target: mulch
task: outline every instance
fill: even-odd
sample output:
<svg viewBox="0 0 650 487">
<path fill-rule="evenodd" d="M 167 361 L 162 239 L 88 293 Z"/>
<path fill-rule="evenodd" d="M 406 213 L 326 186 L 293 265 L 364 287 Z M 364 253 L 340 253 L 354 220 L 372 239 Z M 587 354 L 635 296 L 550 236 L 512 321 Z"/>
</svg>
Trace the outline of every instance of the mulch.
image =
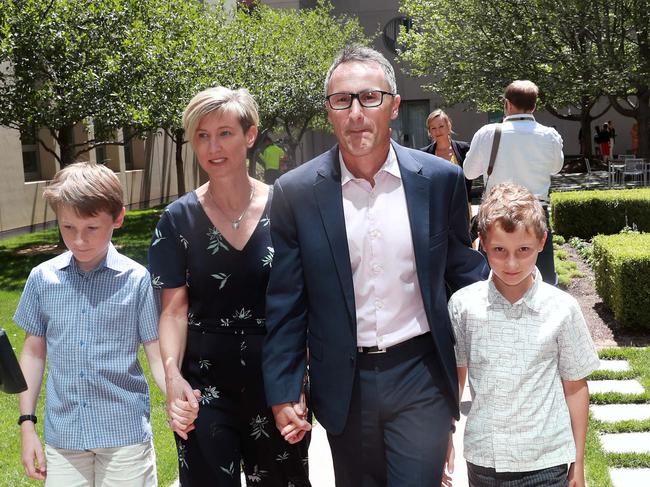
<svg viewBox="0 0 650 487">
<path fill-rule="evenodd" d="M 624 346 L 650 346 L 650 334 L 642 334 L 636 331 L 623 328 L 614 317 L 612 312 L 605 305 L 596 291 L 594 274 L 592 269 L 570 245 L 565 244 L 560 247 L 567 252 L 572 260 L 577 263 L 579 270 L 583 272 L 586 276 L 573 279 L 570 285 L 565 290 L 577 300 L 581 308 L 587 324 L 597 348 Z"/>
</svg>

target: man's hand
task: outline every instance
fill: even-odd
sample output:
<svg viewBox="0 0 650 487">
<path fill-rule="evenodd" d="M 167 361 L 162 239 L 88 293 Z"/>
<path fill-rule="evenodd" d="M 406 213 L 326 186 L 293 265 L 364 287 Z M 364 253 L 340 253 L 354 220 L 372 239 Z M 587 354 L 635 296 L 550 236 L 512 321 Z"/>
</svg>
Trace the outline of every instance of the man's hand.
<svg viewBox="0 0 650 487">
<path fill-rule="evenodd" d="M 285 403 L 272 406 L 272 410 L 274 415 L 276 426 L 287 442 L 294 444 L 302 440 L 306 432 L 311 430 L 311 424 L 305 420 L 307 411 L 305 406 L 299 402 Z"/>
<path fill-rule="evenodd" d="M 23 423 L 25 427 L 21 429 L 21 461 L 25 469 L 26 475 L 31 478 L 38 480 L 45 480 L 46 476 L 46 461 L 41 442 L 32 424 L 27 425 Z"/>
<path fill-rule="evenodd" d="M 568 487 L 585 487 L 584 470 L 584 464 L 576 462 L 571 464 L 568 473 Z"/>
<path fill-rule="evenodd" d="M 453 443 L 453 434 L 450 430 L 448 440 L 448 446 L 445 467 L 443 474 L 441 486 L 445 487 L 452 487 L 452 476 L 454 469 L 454 465 L 455 451 Z"/>
</svg>

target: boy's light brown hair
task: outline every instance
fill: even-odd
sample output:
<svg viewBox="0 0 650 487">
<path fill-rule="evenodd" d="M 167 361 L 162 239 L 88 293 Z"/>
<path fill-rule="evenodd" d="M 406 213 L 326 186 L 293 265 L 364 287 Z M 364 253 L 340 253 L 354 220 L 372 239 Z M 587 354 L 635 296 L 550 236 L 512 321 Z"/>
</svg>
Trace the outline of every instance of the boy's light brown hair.
<svg viewBox="0 0 650 487">
<path fill-rule="evenodd" d="M 539 239 L 543 238 L 547 228 L 545 213 L 540 202 L 532 193 L 522 186 L 507 182 L 496 185 L 486 194 L 480 207 L 477 219 L 477 228 L 479 235 L 483 238 L 487 237 L 488 231 L 497 222 L 505 232 L 511 233 L 521 226 L 530 231 Z"/>
<path fill-rule="evenodd" d="M 78 162 L 67 166 L 57 172 L 50 184 L 44 190 L 43 197 L 56 213 L 61 204 L 74 209 L 82 217 L 89 217 L 94 216 L 103 211 L 109 213 L 114 219 L 118 217 L 124 206 L 124 199 L 123 190 L 120 180 L 112 170 L 103 165 L 90 162 Z"/>
</svg>

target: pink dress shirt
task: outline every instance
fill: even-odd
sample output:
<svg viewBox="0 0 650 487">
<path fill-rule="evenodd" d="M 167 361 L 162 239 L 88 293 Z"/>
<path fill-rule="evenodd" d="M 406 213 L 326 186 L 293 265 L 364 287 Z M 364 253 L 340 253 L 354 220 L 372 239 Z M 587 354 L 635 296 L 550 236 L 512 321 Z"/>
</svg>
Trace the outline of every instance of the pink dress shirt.
<svg viewBox="0 0 650 487">
<path fill-rule="evenodd" d="M 374 188 L 367 180 L 354 177 L 347 168 L 340 152 L 342 194 L 347 238 L 353 278 L 357 324 L 357 346 L 387 348 L 429 331 L 418 280 L 410 224 L 400 170 L 394 150 L 391 145 L 386 161 L 374 177 Z"/>
</svg>

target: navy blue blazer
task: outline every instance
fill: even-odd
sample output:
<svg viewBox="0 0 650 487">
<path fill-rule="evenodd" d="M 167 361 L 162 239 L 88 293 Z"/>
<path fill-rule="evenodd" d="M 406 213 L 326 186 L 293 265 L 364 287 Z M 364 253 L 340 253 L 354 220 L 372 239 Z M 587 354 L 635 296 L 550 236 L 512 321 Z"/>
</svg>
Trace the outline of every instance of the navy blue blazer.
<svg viewBox="0 0 650 487">
<path fill-rule="evenodd" d="M 267 401 L 271 405 L 298 400 L 306 364 L 306 349 L 309 348 L 310 404 L 318 420 L 329 433 L 338 434 L 343 430 L 347 419 L 356 367 L 356 317 L 352 274 L 345 227 L 338 146 L 280 177 L 275 183 L 271 212 L 271 235 L 275 252 L 267 293 L 266 335 L 263 353 L 263 369 Z M 461 169 L 438 157 L 393 143 L 401 173 L 409 216 L 418 277 L 424 306 L 433 338 L 435 353 L 445 381 L 440 387 L 448 399 L 451 409 L 458 417 L 458 391 L 453 332 L 448 315 L 445 281 L 455 290 L 487 277 L 488 269 L 483 256 L 470 248 L 465 183 Z"/>
</svg>

